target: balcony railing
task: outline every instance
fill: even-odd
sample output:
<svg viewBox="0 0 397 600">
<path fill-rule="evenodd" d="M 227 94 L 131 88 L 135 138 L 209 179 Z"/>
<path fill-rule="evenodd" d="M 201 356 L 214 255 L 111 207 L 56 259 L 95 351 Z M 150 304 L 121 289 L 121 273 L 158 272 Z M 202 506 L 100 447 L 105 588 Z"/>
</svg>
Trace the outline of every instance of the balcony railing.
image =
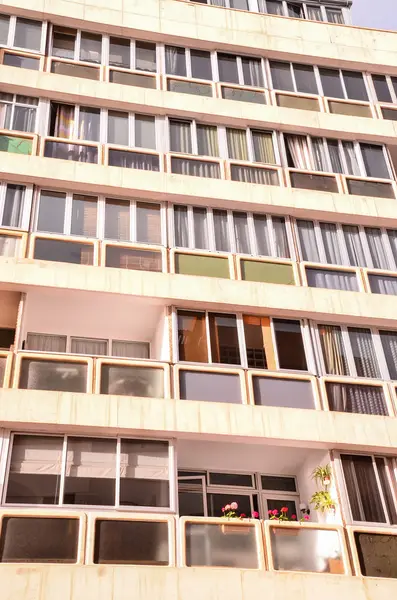
<svg viewBox="0 0 397 600">
<path fill-rule="evenodd" d="M 5 388 L 9 387 L 11 378 L 13 356 L 12 352 L 0 351 L 0 386 Z"/>
<path fill-rule="evenodd" d="M 28 234 L 24 232 L 5 229 L 0 229 L 0 256 L 5 257 L 9 257 L 22 258 L 26 256 L 26 252 L 28 239 Z"/>
</svg>

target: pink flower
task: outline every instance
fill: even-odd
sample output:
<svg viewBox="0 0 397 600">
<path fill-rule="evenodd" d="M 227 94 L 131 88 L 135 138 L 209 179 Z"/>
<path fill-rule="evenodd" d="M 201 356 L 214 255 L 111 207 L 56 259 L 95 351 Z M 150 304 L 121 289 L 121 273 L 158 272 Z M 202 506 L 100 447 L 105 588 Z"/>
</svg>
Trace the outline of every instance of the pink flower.
<svg viewBox="0 0 397 600">
<path fill-rule="evenodd" d="M 238 507 L 238 503 L 237 502 L 233 502 L 230 504 L 230 508 L 233 510 L 237 510 Z"/>
<path fill-rule="evenodd" d="M 291 519 L 294 520 L 296 520 L 297 517 L 294 513 L 292 516 L 291 514 Z"/>
<path fill-rule="evenodd" d="M 225 512 L 225 507 L 222 507 L 221 511 L 222 509 L 222 512 Z"/>
<path fill-rule="evenodd" d="M 268 510 L 268 514 L 271 515 L 273 514 L 273 511 L 272 510 Z"/>
<path fill-rule="evenodd" d="M 272 512 L 272 513 L 274 516 L 278 515 L 278 510 L 276 509 L 275 508 Z"/>
<path fill-rule="evenodd" d="M 303 516 L 304 520 L 308 521 L 310 519 L 309 515 L 306 514 Z"/>
<path fill-rule="evenodd" d="M 225 511 L 229 511 L 231 508 L 231 504 L 230 506 L 229 504 L 225 506 L 224 509 Z"/>
<path fill-rule="evenodd" d="M 252 514 L 252 518 L 259 518 L 259 512 L 257 511 L 253 511 Z M 269 512 L 271 512 L 270 510 Z"/>
<path fill-rule="evenodd" d="M 241 512 L 240 518 L 246 518 L 246 514 L 242 513 Z"/>
<path fill-rule="evenodd" d="M 287 513 L 288 511 L 288 507 L 284 507 L 286 506 L 282 507 L 280 510 L 281 510 L 281 513 Z"/>
</svg>

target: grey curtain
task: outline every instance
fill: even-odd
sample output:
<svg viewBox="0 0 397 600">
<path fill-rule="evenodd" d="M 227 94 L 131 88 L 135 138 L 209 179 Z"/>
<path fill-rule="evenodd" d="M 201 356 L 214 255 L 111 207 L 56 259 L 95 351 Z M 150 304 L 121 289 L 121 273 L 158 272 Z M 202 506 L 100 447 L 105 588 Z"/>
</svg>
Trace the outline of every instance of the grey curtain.
<svg viewBox="0 0 397 600">
<path fill-rule="evenodd" d="M 320 262 L 320 256 L 316 240 L 314 222 L 307 220 L 297 220 L 297 225 L 298 235 L 300 243 L 301 248 L 301 252 L 303 260 L 313 262 Z"/>
<path fill-rule="evenodd" d="M 174 229 L 175 245 L 179 247 L 189 247 L 188 219 L 188 210 L 186 206 L 174 206 Z"/>
<path fill-rule="evenodd" d="M 377 415 L 388 415 L 387 407 L 385 401 L 382 388 L 374 386 L 355 385 L 339 383 L 326 383 L 329 404 L 332 411 L 355 413 Z"/>
<path fill-rule="evenodd" d="M 334 271 L 323 269 L 306 268 L 306 272 L 308 284 L 310 287 L 314 287 L 332 289 L 337 289 L 345 291 L 359 291 L 356 274 L 342 271 Z"/>
<path fill-rule="evenodd" d="M 369 329 L 349 327 L 348 329 L 350 341 L 354 357 L 354 361 L 356 366 L 357 374 L 360 377 L 380 378 L 381 376 L 372 339 L 372 335 Z"/>
</svg>

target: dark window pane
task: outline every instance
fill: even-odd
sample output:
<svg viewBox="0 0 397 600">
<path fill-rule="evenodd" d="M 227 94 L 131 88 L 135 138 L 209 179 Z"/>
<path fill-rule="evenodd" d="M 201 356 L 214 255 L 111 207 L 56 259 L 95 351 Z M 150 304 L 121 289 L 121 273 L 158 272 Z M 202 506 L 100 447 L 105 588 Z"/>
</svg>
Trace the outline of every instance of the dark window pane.
<svg viewBox="0 0 397 600">
<path fill-rule="evenodd" d="M 251 511 L 250 496 L 246 495 L 219 493 L 207 493 L 208 507 L 208 516 L 213 517 L 221 517 L 223 513 L 222 514 L 222 509 L 226 504 L 230 504 L 230 502 L 234 501 L 238 503 L 238 514 L 243 513 L 249 516 L 251 515 Z"/>
<path fill-rule="evenodd" d="M 40 64 L 39 59 L 34 58 L 30 57 L 22 56 L 5 52 L 4 55 L 3 64 L 6 65 L 15 67 L 20 68 L 24 68 L 32 70 L 39 70 Z"/>
<path fill-rule="evenodd" d="M 324 95 L 326 96 L 340 98 L 344 98 L 344 95 L 340 78 L 340 75 L 338 70 L 323 68 L 319 69 Z"/>
<path fill-rule="evenodd" d="M 378 101 L 381 102 L 392 102 L 392 97 L 388 85 L 386 77 L 383 75 L 372 75 L 372 78 L 374 85 Z"/>
<path fill-rule="evenodd" d="M 79 520 L 75 518 L 24 517 L 17 516 L 13 517 L 5 517 L 2 526 L 0 549 L 0 562 L 5 563 L 73 563 L 77 562 L 78 544 Z"/>
<path fill-rule="evenodd" d="M 363 576 L 372 577 L 397 578 L 397 536 L 390 534 L 383 534 L 355 531 L 354 536 L 360 564 L 361 572 Z"/>
<path fill-rule="evenodd" d="M 192 77 L 200 79 L 212 80 L 211 56 L 209 52 L 198 50 L 191 50 L 190 54 L 191 56 L 191 65 Z"/>
<path fill-rule="evenodd" d="M 300 65 L 294 64 L 294 69 L 297 91 L 305 93 L 318 94 L 317 84 L 315 79 L 314 70 L 312 66 L 306 65 Z"/>
<path fill-rule="evenodd" d="M 92 80 L 99 80 L 100 71 L 98 68 L 90 67 L 85 65 L 81 65 L 57 61 L 51 61 L 51 73 L 54 73 L 69 76 L 81 78 L 86 78 Z"/>
<path fill-rule="evenodd" d="M 356 195 L 394 199 L 395 195 L 392 185 L 387 183 L 381 182 L 377 182 L 361 180 L 357 180 L 347 179 L 347 183 L 349 194 Z"/>
<path fill-rule="evenodd" d="M 382 146 L 361 143 L 360 145 L 366 170 L 367 176 L 371 177 L 389 179 L 391 178 L 386 162 L 385 157 Z"/>
<path fill-rule="evenodd" d="M 55 192 L 42 192 L 40 198 L 39 212 L 37 226 L 38 231 L 58 233 L 64 233 L 65 204 L 66 202 L 66 194 Z"/>
<path fill-rule="evenodd" d="M 25 186 L 9 184 L 7 186 L 2 221 L 1 225 L 12 227 L 21 227 L 21 218 L 24 198 L 25 190 L 26 190 Z"/>
<path fill-rule="evenodd" d="M 393 331 L 380 331 L 380 337 L 386 360 L 389 373 L 390 379 L 397 380 L 397 332 Z"/>
<path fill-rule="evenodd" d="M 109 506 L 115 503 L 116 455 L 116 440 L 95 438 L 68 437 L 64 499 L 64 504 Z"/>
<path fill-rule="evenodd" d="M 0 14 L 0 44 L 7 45 L 9 27 L 10 19 L 7 15 Z"/>
<path fill-rule="evenodd" d="M 178 311 L 178 338 L 179 360 L 183 361 L 200 362 L 208 362 L 207 341 L 206 336 L 205 313 L 186 311 Z"/>
<path fill-rule="evenodd" d="M 164 522 L 139 521 L 135 520 L 106 520 L 98 519 L 95 523 L 95 538 L 94 563 L 101 564 L 161 565 L 165 566 L 169 564 L 168 535 L 168 524 Z"/>
<path fill-rule="evenodd" d="M 157 68 L 156 63 L 156 45 L 152 43 L 146 42 L 137 41 L 135 45 L 136 59 L 135 69 L 140 70 L 152 72 L 156 72 Z"/>
<path fill-rule="evenodd" d="M 389 464 L 387 464 L 384 458 L 380 457 L 375 458 L 376 465 L 385 502 L 389 520 L 393 525 L 397 524 L 397 514 L 393 494 L 390 486 L 389 479 L 389 475 L 393 482 L 394 474 L 393 470 L 389 468 Z"/>
<path fill-rule="evenodd" d="M 246 348 L 248 367 L 251 368 L 260 368 L 267 369 L 267 360 L 264 345 L 262 320 L 260 318 L 250 317 L 244 317 L 244 331 Z"/>
<path fill-rule="evenodd" d="M 382 523 L 386 522 L 381 499 L 371 456 L 349 455 L 341 455 L 342 466 L 353 520 L 358 521 L 364 521 Z"/>
<path fill-rule="evenodd" d="M 292 76 L 291 72 L 290 63 L 286 63 L 280 62 L 270 61 L 270 66 L 273 85 L 273 88 L 280 89 L 288 91 L 294 91 Z"/>
<path fill-rule="evenodd" d="M 254 376 L 253 379 L 253 385 L 255 405 L 262 406 L 272 406 L 296 408 L 307 409 L 314 409 L 315 407 L 312 386 L 310 381 Z"/>
<path fill-rule="evenodd" d="M 77 32 L 76 30 L 57 26 L 54 26 L 53 31 L 52 56 L 55 56 L 70 59 L 74 59 L 75 41 L 76 43 Z"/>
<path fill-rule="evenodd" d="M 368 95 L 366 89 L 365 84 L 362 73 L 358 72 L 350 71 L 342 71 L 343 76 L 347 94 L 348 98 L 356 100 L 368 101 Z"/>
<path fill-rule="evenodd" d="M 243 72 L 244 84 L 255 87 L 264 87 L 261 59 L 248 58 L 244 57 L 242 59 L 242 68 Z"/>
<path fill-rule="evenodd" d="M 261 483 L 262 489 L 267 490 L 274 490 L 281 491 L 296 492 L 296 482 L 294 477 L 277 476 L 267 475 L 261 475 Z"/>
<path fill-rule="evenodd" d="M 308 285 L 309 287 L 313 287 L 331 289 L 337 289 L 345 291 L 359 291 L 356 273 L 323 269 L 305 268 Z"/>
<path fill-rule="evenodd" d="M 247 474 L 243 474 L 223 473 L 209 472 L 209 484 L 212 485 L 228 486 L 245 487 L 253 487 L 253 480 L 252 475 Z"/>
<path fill-rule="evenodd" d="M 355 327 L 348 327 L 348 331 L 356 368 L 358 376 L 365 377 L 380 378 L 380 371 L 370 329 L 359 328 Z"/>
<path fill-rule="evenodd" d="M 243 10 L 249 10 L 248 5 L 248 0 L 230 0 L 230 8 L 238 9 Z"/>
<path fill-rule="evenodd" d="M 209 323 L 211 342 L 211 346 L 212 362 L 230 364 L 240 364 L 240 353 L 236 317 L 232 315 L 219 314 L 209 313 Z"/>
<path fill-rule="evenodd" d="M 169 46 L 165 46 L 165 57 L 166 73 L 171 75 L 186 76 L 186 68 L 185 49 L 181 47 Z"/>
<path fill-rule="evenodd" d="M 80 56 L 80 60 L 89 62 L 100 63 L 101 61 L 102 35 L 100 35 L 86 32 L 82 32 L 81 37 Z"/>
<path fill-rule="evenodd" d="M 299 321 L 294 321 L 278 319 L 273 319 L 276 341 L 277 350 L 279 361 L 279 367 L 283 369 L 303 370 L 307 370 L 307 366 L 300 323 Z"/>
<path fill-rule="evenodd" d="M 180 385 L 180 398 L 183 400 L 193 400 L 211 402 L 234 403 L 241 404 L 241 398 L 240 379 L 238 375 L 222 373 L 189 371 L 185 370 L 179 371 Z"/>
<path fill-rule="evenodd" d="M 34 253 L 34 258 L 41 260 L 46 260 L 58 262 L 62 262 L 85 265 L 93 265 L 94 250 L 92 245 L 82 243 L 48 239 L 41 239 L 39 238 L 35 240 Z"/>
<path fill-rule="evenodd" d="M 3 328 L 2 326 L 0 329 L 0 349 L 4 349 L 7 350 L 14 344 L 15 336 L 15 329 Z"/>
<path fill-rule="evenodd" d="M 130 68 L 130 39 L 118 38 L 110 37 L 109 62 L 110 65 L 127 68 Z"/>
<path fill-rule="evenodd" d="M 40 51 L 41 42 L 42 22 L 31 20 L 18 17 L 16 23 L 14 45 L 21 48 L 27 48 L 25 49 Z"/>
<path fill-rule="evenodd" d="M 288 16 L 296 18 L 303 18 L 303 10 L 302 5 L 293 4 L 287 3 L 287 6 Z"/>
<path fill-rule="evenodd" d="M 220 81 L 232 83 L 239 83 L 238 73 L 237 68 L 237 59 L 235 56 L 226 54 L 218 53 L 218 63 L 219 75 Z"/>
</svg>

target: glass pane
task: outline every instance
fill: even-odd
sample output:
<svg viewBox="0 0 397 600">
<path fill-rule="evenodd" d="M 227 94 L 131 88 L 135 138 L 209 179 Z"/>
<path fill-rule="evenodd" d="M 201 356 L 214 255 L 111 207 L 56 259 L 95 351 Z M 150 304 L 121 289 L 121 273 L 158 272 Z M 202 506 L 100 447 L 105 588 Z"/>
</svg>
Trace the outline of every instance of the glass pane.
<svg viewBox="0 0 397 600">
<path fill-rule="evenodd" d="M 248 368 L 257 368 L 266 369 L 268 368 L 265 350 L 265 343 L 263 333 L 263 328 L 266 328 L 266 331 L 270 331 L 268 323 L 264 323 L 261 318 L 257 317 L 244 316 L 244 331 Z"/>
<path fill-rule="evenodd" d="M 331 23 L 340 24 L 344 24 L 344 19 L 342 11 L 342 9 L 338 8 L 326 8 L 327 21 Z"/>
<path fill-rule="evenodd" d="M 303 65 L 293 64 L 297 89 L 300 92 L 314 94 L 318 94 L 317 84 L 315 78 L 314 70 L 312 66 L 307 65 Z"/>
<path fill-rule="evenodd" d="M 209 402 L 216 402 L 241 404 L 242 401 L 241 396 L 240 379 L 238 375 L 222 373 L 181 370 L 179 373 L 180 395 L 181 400 L 191 400 Z"/>
<path fill-rule="evenodd" d="M 159 204 L 155 204 L 142 202 L 137 202 L 136 208 L 137 212 L 137 241 L 140 242 L 154 244 L 161 244 L 161 208 Z"/>
<path fill-rule="evenodd" d="M 194 207 L 193 210 L 194 234 L 194 238 L 195 242 L 194 244 L 195 248 L 202 249 L 209 249 L 208 229 L 207 218 L 207 209 L 205 208 Z"/>
<path fill-rule="evenodd" d="M 164 371 L 160 368 L 129 366 L 106 364 L 102 366 L 100 393 L 128 396 L 160 398 L 164 398 Z"/>
<path fill-rule="evenodd" d="M 326 382 L 326 389 L 330 410 L 342 412 L 388 416 L 389 415 L 382 388 L 374 386 L 368 386 Z"/>
<path fill-rule="evenodd" d="M 108 344 L 107 340 L 103 340 L 94 338 L 71 337 L 71 353 L 76 354 L 82 354 L 98 356 L 103 356 L 108 354 Z"/>
<path fill-rule="evenodd" d="M 296 18 L 304 18 L 303 13 L 303 9 L 301 5 L 299 5 L 287 3 L 287 6 L 288 16 Z"/>
<path fill-rule="evenodd" d="M 60 336 L 52 334 L 33 333 L 29 332 L 26 338 L 25 349 L 29 350 L 33 350 L 45 352 L 66 352 L 67 338 L 66 336 Z"/>
<path fill-rule="evenodd" d="M 178 493 L 178 500 L 179 516 L 204 516 L 204 500 L 202 492 L 186 491 L 179 488 Z"/>
<path fill-rule="evenodd" d="M 130 68 L 130 40 L 122 38 L 118 38 L 110 37 L 109 58 L 109 64 L 113 66 L 123 67 L 126 68 Z"/>
<path fill-rule="evenodd" d="M 278 15 L 283 15 L 283 8 L 281 0 L 266 0 L 267 13 L 271 14 Z"/>
<path fill-rule="evenodd" d="M 31 20 L 18 17 L 16 22 L 14 46 L 31 50 L 40 51 L 41 45 L 42 22 Z"/>
<path fill-rule="evenodd" d="M 260 59 L 258 59 L 243 57 L 242 60 L 242 68 L 243 72 L 244 84 L 255 87 L 264 87 L 264 83 L 262 69 L 262 64 Z"/>
<path fill-rule="evenodd" d="M 177 152 L 192 153 L 191 128 L 190 122 L 179 121 L 173 120 L 169 120 L 170 134 L 170 147 L 171 151 Z"/>
<path fill-rule="evenodd" d="M 96 519 L 95 524 L 95 539 L 94 564 L 147 565 L 167 566 L 169 562 L 168 537 L 168 522 L 142 521 L 133 521 L 110 519 Z"/>
<path fill-rule="evenodd" d="M 269 256 L 271 255 L 269 235 L 268 227 L 267 223 L 267 219 L 265 215 L 260 215 L 256 214 L 253 218 L 254 218 L 254 223 L 256 239 L 258 254 L 264 256 Z"/>
<path fill-rule="evenodd" d="M 92 197 L 74 194 L 72 204 L 71 235 L 78 235 L 90 237 L 96 237 L 97 229 L 97 199 Z"/>
<path fill-rule="evenodd" d="M 354 534 L 360 565 L 362 575 L 369 577 L 397 578 L 397 564 L 396 560 L 397 552 L 397 536 L 392 534 L 381 534 L 377 533 L 356 531 Z"/>
<path fill-rule="evenodd" d="M 239 160 L 243 160 L 248 161 L 249 159 L 246 130 L 242 129 L 226 128 L 227 139 L 228 153 L 229 158 Z"/>
<path fill-rule="evenodd" d="M 270 66 L 273 85 L 273 88 L 278 89 L 289 91 L 294 91 L 293 79 L 292 78 L 290 63 L 285 63 L 281 62 L 269 61 Z"/>
<path fill-rule="evenodd" d="M 188 210 L 186 206 L 181 206 L 175 205 L 173 211 L 174 209 L 174 236 L 175 246 L 180 247 L 189 247 L 188 217 Z"/>
<path fill-rule="evenodd" d="M 364 79 L 362 73 L 353 71 L 342 71 L 343 76 L 347 94 L 348 98 L 356 100 L 368 101 L 368 96 L 365 85 Z"/>
<path fill-rule="evenodd" d="M 192 77 L 200 79 L 208 80 L 212 80 L 212 76 L 211 57 L 210 52 L 203 51 L 199 50 L 190 50 L 191 60 L 191 65 Z"/>
<path fill-rule="evenodd" d="M 240 358 L 239 341 L 238 337 L 236 317 L 232 315 L 219 314 L 209 313 L 209 323 L 211 347 L 212 362 L 226 364 L 240 364 Z"/>
<path fill-rule="evenodd" d="M 380 494 L 375 474 L 372 456 L 346 455 L 341 454 L 341 459 L 352 517 L 354 521 L 365 521 L 377 523 L 385 523 L 386 519 L 384 513 Z"/>
<path fill-rule="evenodd" d="M 310 381 L 266 377 L 254 376 L 253 381 L 254 400 L 256 406 L 271 406 L 295 408 L 308 409 L 315 409 L 315 403 L 313 393 L 313 389 Z"/>
<path fill-rule="evenodd" d="M 337 289 L 347 291 L 359 291 L 358 283 L 356 274 L 351 272 L 340 271 L 324 269 L 306 268 L 306 272 L 307 282 L 309 287 L 314 287 L 330 289 Z"/>
<path fill-rule="evenodd" d="M 34 252 L 34 258 L 41 260 L 46 260 L 58 262 L 63 262 L 75 264 L 89 265 L 93 265 L 94 253 L 94 247 L 90 244 L 50 239 L 41 239 L 37 238 L 35 241 Z"/>
<path fill-rule="evenodd" d="M 97 109 L 85 107 L 80 107 L 79 123 L 79 127 L 78 138 L 93 141 L 99 141 L 100 137 L 100 109 Z"/>
<path fill-rule="evenodd" d="M 397 295 L 397 278 L 390 276 L 379 275 L 374 275 L 368 274 L 369 279 L 371 291 L 373 293 L 389 295 Z"/>
<path fill-rule="evenodd" d="M 137 41 L 135 46 L 136 56 L 136 62 L 135 69 L 140 70 L 152 72 L 156 72 L 156 45 L 152 43 L 146 42 Z"/>
<path fill-rule="evenodd" d="M 236 9 L 245 10 L 249 10 L 248 5 L 248 0 L 229 0 L 230 2 L 230 7 Z"/>
<path fill-rule="evenodd" d="M 58 504 L 61 474 L 63 437 L 16 435 L 13 441 L 11 458 L 5 503 L 32 504 Z"/>
<path fill-rule="evenodd" d="M 106 199 L 105 210 L 105 238 L 108 239 L 124 240 L 126 241 L 130 240 L 130 203 L 119 200 L 114 200 Z"/>
<path fill-rule="evenodd" d="M 251 130 L 252 136 L 254 155 L 254 161 L 270 164 L 275 164 L 276 160 L 273 145 L 273 137 L 271 133 L 255 130 Z"/>
<path fill-rule="evenodd" d="M 210 156 L 219 156 L 218 137 L 217 126 L 202 125 L 196 124 L 197 138 L 197 150 L 199 155 Z"/>
<path fill-rule="evenodd" d="M 253 482 L 253 478 L 251 474 L 247 474 L 223 473 L 209 472 L 209 485 L 231 486 L 244 487 L 254 487 Z"/>
<path fill-rule="evenodd" d="M 166 507 L 170 506 L 169 491 L 169 470 L 168 443 L 159 441 L 121 440 L 120 472 L 120 504 L 132 506 Z"/>
<path fill-rule="evenodd" d="M 142 147 L 155 149 L 156 147 L 155 117 L 146 116 L 140 115 L 135 115 L 135 145 L 138 147 Z"/>
<path fill-rule="evenodd" d="M 237 66 L 237 57 L 229 54 L 218 53 L 218 65 L 220 81 L 232 83 L 239 83 L 238 73 Z"/>
<path fill-rule="evenodd" d="M 108 143 L 129 146 L 129 120 L 128 113 L 121 112 L 117 111 L 108 111 Z"/>
<path fill-rule="evenodd" d="M 392 97 L 388 85 L 387 81 L 386 76 L 382 75 L 372 75 L 372 78 L 374 85 L 378 101 L 381 102 L 392 102 Z"/>
<path fill-rule="evenodd" d="M 325 365 L 326 373 L 332 375 L 349 375 L 350 373 L 341 331 L 340 327 L 329 325 L 318 325 L 318 329 L 319 333 L 322 351 Z"/>
<path fill-rule="evenodd" d="M 380 331 L 380 337 L 381 341 L 387 364 L 390 379 L 397 380 L 397 332 L 391 331 Z"/>
<path fill-rule="evenodd" d="M 230 241 L 227 211 L 223 210 L 214 209 L 213 212 L 214 227 L 215 233 L 215 240 L 216 250 L 220 251 L 231 252 Z"/>
<path fill-rule="evenodd" d="M 117 357 L 125 357 L 146 359 L 150 358 L 150 344 L 146 342 L 133 342 L 129 341 L 113 340 L 112 343 L 112 356 Z"/>
<path fill-rule="evenodd" d="M 389 264 L 386 253 L 386 249 L 384 245 L 382 231 L 379 229 L 371 227 L 365 227 L 364 229 L 365 231 L 374 268 L 385 269 L 389 269 Z"/>
<path fill-rule="evenodd" d="M 239 568 L 259 568 L 255 532 L 254 527 L 241 524 L 234 526 L 226 520 L 224 525 L 216 524 L 186 523 L 186 566 L 232 567 Z"/>
<path fill-rule="evenodd" d="M 66 194 L 58 192 L 43 191 L 41 192 L 37 227 L 37 231 L 56 233 L 63 233 L 64 231 L 65 210 L 66 200 Z"/>
<path fill-rule="evenodd" d="M 208 362 L 208 357 L 206 333 L 205 313 L 186 311 L 178 311 L 178 337 L 179 361 L 202 362 Z"/>
<path fill-rule="evenodd" d="M 4 53 L 3 64 L 6 65 L 11 66 L 19 68 L 24 68 L 32 70 L 39 70 L 40 66 L 40 60 L 35 58 L 23 56 L 16 55 L 11 53 L 6 52 Z"/>
<path fill-rule="evenodd" d="M 389 460 L 382 457 L 376 457 L 375 460 L 376 466 L 380 481 L 381 488 L 383 493 L 389 520 L 394 526 L 397 522 L 397 515 L 393 491 L 390 486 L 389 476 L 392 482 L 394 477 L 394 472 Z"/>
<path fill-rule="evenodd" d="M 25 186 L 8 184 L 6 188 L 6 193 L 4 203 L 3 217 L 0 225 L 12 227 L 20 227 L 24 196 L 26 190 Z"/>
<path fill-rule="evenodd" d="M 116 456 L 116 440 L 95 438 L 68 437 L 64 497 L 64 504 L 110 506 L 115 504 Z"/>
<path fill-rule="evenodd" d="M 343 264 L 343 257 L 341 253 L 340 245 L 337 234 L 337 228 L 336 224 L 332 223 L 320 223 L 320 229 L 325 252 L 326 258 L 326 262 L 332 264 Z"/>
<path fill-rule="evenodd" d="M 5 563 L 76 563 L 78 554 L 79 518 L 31 517 L 11 516 L 4 518 L 2 526 L 2 536 L 0 548 L 0 562 Z"/>
<path fill-rule="evenodd" d="M 349 327 L 348 329 L 350 341 L 354 357 L 354 360 L 358 376 L 365 377 L 379 378 L 381 377 L 375 350 L 372 339 L 371 331 L 368 329 Z"/>
<path fill-rule="evenodd" d="M 315 227 L 313 221 L 303 220 L 297 220 L 297 227 L 300 246 L 302 257 L 303 260 L 313 262 L 320 262 L 320 256 L 315 233 Z"/>
<path fill-rule="evenodd" d="M 383 146 L 379 146 L 370 144 L 365 144 L 361 143 L 360 146 L 366 170 L 367 176 L 372 177 L 390 179 L 391 177 L 386 163 L 385 156 L 383 150 Z"/>
<path fill-rule="evenodd" d="M 236 248 L 237 252 L 247 254 L 251 252 L 248 225 L 248 220 L 247 213 L 241 212 L 233 212 L 234 234 L 235 234 Z"/>
<path fill-rule="evenodd" d="M 263 490 L 269 490 L 295 492 L 297 491 L 296 486 L 296 481 L 294 477 L 279 476 L 265 475 L 261 475 L 261 486 Z"/>
<path fill-rule="evenodd" d="M 185 49 L 180 47 L 170 46 L 165 46 L 165 53 L 166 73 L 171 75 L 186 76 L 186 68 Z"/>
<path fill-rule="evenodd" d="M 270 531 L 272 551 L 275 570 L 300 571 L 323 573 L 330 573 L 343 574 L 345 571 L 342 555 L 342 549 L 337 531 L 316 529 L 292 529 L 277 527 L 272 527 Z"/>
<path fill-rule="evenodd" d="M 222 509 L 226 504 L 230 504 L 231 501 L 236 501 L 238 505 L 237 514 L 244 514 L 250 517 L 251 511 L 251 496 L 249 495 L 237 494 L 233 492 L 232 494 L 228 493 L 207 493 L 208 507 L 208 515 L 211 517 L 218 517 L 222 516 Z"/>
<path fill-rule="evenodd" d="M 8 16 L 4 15 L 0 15 L 0 44 L 7 45 L 9 26 L 10 19 Z"/>
<path fill-rule="evenodd" d="M 80 59 L 81 60 L 89 62 L 100 63 L 101 61 L 102 40 L 102 36 L 100 35 L 86 32 L 82 32 L 81 36 Z"/>
<path fill-rule="evenodd" d="M 363 267 L 370 266 L 367 262 L 361 240 L 360 235 L 359 229 L 357 226 L 343 225 L 342 227 L 345 241 L 349 257 L 349 264 L 352 266 L 361 266 Z"/>
<path fill-rule="evenodd" d="M 324 95 L 326 96 L 340 98 L 344 98 L 344 94 L 341 82 L 339 70 L 336 70 L 324 68 L 319 69 Z"/>
<path fill-rule="evenodd" d="M 82 393 L 87 393 L 87 363 L 71 362 L 66 362 L 32 359 L 23 359 L 22 364 L 19 385 L 20 389 L 29 389 L 59 391 Z"/>
<path fill-rule="evenodd" d="M 55 56 L 74 60 L 75 56 L 74 54 L 75 48 L 75 44 L 77 35 L 77 31 L 73 29 L 65 28 L 57 26 L 54 26 L 53 33 L 52 56 Z M 64 63 L 57 63 L 61 65 Z"/>
<path fill-rule="evenodd" d="M 303 370 L 307 370 L 307 365 L 306 361 L 300 322 L 280 319 L 273 319 L 277 350 L 279 362 L 279 368 L 284 369 Z"/>
<path fill-rule="evenodd" d="M 36 108 L 25 107 L 16 105 L 14 109 L 13 126 L 10 128 L 20 131 L 28 132 L 32 132 L 35 130 Z"/>
</svg>

